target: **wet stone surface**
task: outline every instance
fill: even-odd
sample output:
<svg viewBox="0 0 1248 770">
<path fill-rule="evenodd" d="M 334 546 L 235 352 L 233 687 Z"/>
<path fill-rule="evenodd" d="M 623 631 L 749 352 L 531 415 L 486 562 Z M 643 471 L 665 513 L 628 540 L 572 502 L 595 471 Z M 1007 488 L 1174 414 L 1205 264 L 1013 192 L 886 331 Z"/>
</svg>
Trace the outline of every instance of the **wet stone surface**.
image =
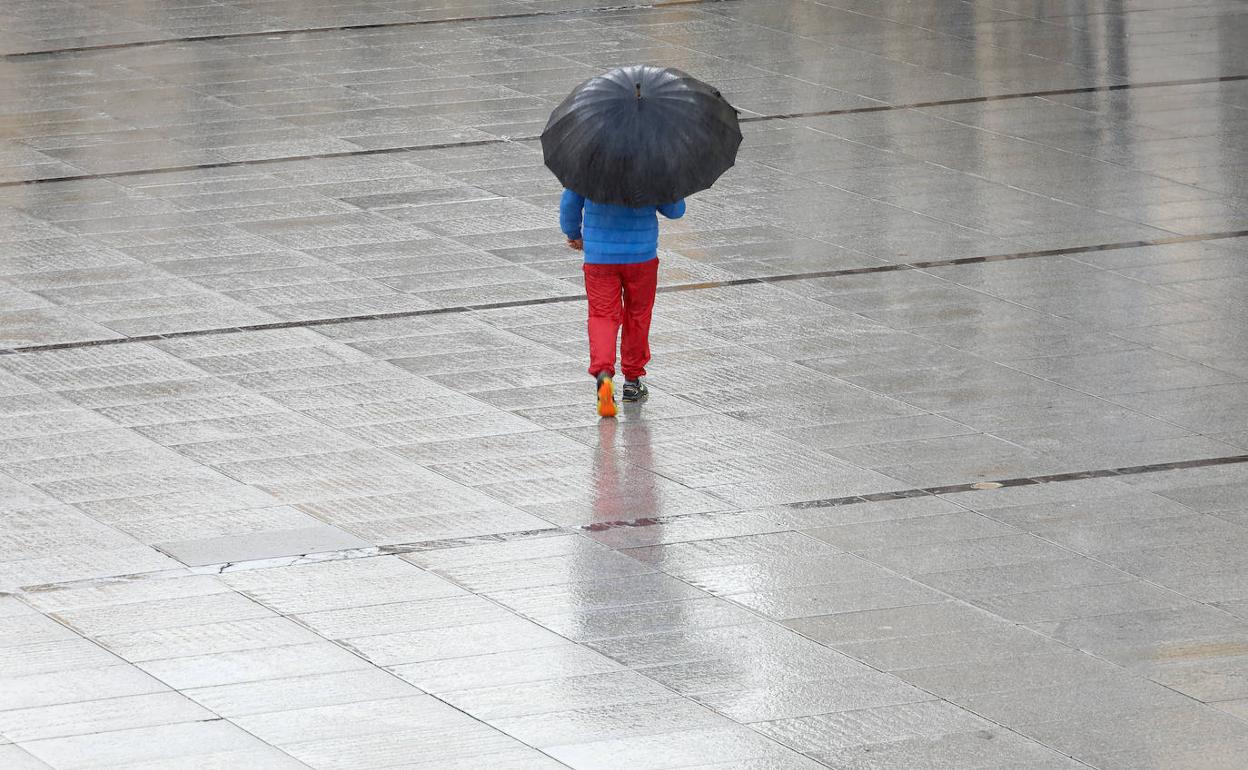
<svg viewBox="0 0 1248 770">
<path fill-rule="evenodd" d="M 0 12 L 0 768 L 282 768 L 805 770 L 809 768 L 1240 769 L 1248 748 L 1248 212 L 1248 13 L 1238 0 L 1156 3 L 713 0 L 625 7 L 593 0 L 175 3 L 9 2 Z M 716 84 L 746 118 L 739 163 L 664 230 L 648 402 L 599 422 L 589 394 L 578 256 L 564 248 L 555 213 L 559 190 L 534 139 L 569 88 L 607 67 L 640 61 L 676 66 Z"/>
</svg>

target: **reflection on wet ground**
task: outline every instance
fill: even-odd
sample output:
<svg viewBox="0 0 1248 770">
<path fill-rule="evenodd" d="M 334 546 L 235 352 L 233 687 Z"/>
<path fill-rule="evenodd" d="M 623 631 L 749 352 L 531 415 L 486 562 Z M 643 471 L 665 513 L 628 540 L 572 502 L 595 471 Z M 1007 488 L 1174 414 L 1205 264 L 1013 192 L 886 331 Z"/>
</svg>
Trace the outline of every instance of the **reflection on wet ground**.
<svg viewBox="0 0 1248 770">
<path fill-rule="evenodd" d="M 417 0 L 173 4 L 58 1 L 6 3 L 0 24 L 0 592 L 0 766 L 18 768 L 816 768 L 1239 768 L 1248 749 L 1248 349 L 1244 342 L 1248 192 L 1248 9 L 1242 2 L 727 0 L 608 8 L 594 0 Z M 746 138 L 738 165 L 665 230 L 648 402 L 597 421 L 586 375 L 579 263 L 556 229 L 557 188 L 534 141 L 550 110 L 575 83 L 610 66 L 641 61 L 678 66 L 716 84 L 742 111 Z"/>
</svg>

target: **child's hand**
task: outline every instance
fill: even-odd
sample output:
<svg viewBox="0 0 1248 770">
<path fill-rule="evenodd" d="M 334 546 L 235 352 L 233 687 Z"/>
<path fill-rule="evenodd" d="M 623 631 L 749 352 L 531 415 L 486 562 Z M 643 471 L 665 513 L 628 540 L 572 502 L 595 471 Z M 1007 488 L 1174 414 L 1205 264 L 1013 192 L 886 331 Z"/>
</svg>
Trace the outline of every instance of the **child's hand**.
<svg viewBox="0 0 1248 770">
<path fill-rule="evenodd" d="M 578 251 L 583 251 L 584 246 L 583 239 L 568 239 L 568 246 L 572 249 Z"/>
</svg>

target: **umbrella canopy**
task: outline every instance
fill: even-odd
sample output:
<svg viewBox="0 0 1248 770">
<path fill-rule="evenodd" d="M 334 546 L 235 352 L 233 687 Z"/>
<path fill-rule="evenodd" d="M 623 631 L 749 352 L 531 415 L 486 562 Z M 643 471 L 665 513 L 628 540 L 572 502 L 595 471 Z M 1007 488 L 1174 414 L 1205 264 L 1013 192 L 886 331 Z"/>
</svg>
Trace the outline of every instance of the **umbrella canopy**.
<svg viewBox="0 0 1248 770">
<path fill-rule="evenodd" d="M 679 70 L 637 64 L 617 69 L 581 83 L 553 112 L 541 137 L 545 163 L 566 187 L 595 202 L 636 207 L 672 203 L 711 186 L 733 163 L 742 138 L 735 109 L 711 86 Z"/>
</svg>

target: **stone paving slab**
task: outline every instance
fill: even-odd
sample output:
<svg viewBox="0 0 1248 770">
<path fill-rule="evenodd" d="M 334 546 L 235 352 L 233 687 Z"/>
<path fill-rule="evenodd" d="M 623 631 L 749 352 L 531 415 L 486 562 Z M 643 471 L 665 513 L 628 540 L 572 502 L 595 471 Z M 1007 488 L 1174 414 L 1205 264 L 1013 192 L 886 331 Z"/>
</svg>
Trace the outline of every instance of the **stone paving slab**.
<svg viewBox="0 0 1248 770">
<path fill-rule="evenodd" d="M 1247 14 L 1238 2 L 1098 4 L 712 0 L 612 8 L 594 0 L 507 0 L 127 5 L 68 1 L 10 4 L 0 17 L 0 531 L 0 766 L 19 768 L 744 768 L 1238 768 L 1248 744 L 1248 560 L 1244 320 L 1248 93 Z M 543 169 L 536 135 L 569 88 L 606 67 L 639 61 L 673 64 L 715 83 L 742 112 L 745 139 L 736 167 L 664 229 L 649 402 L 599 422 L 587 397 L 580 271 L 556 227 L 557 182 Z"/>
</svg>

